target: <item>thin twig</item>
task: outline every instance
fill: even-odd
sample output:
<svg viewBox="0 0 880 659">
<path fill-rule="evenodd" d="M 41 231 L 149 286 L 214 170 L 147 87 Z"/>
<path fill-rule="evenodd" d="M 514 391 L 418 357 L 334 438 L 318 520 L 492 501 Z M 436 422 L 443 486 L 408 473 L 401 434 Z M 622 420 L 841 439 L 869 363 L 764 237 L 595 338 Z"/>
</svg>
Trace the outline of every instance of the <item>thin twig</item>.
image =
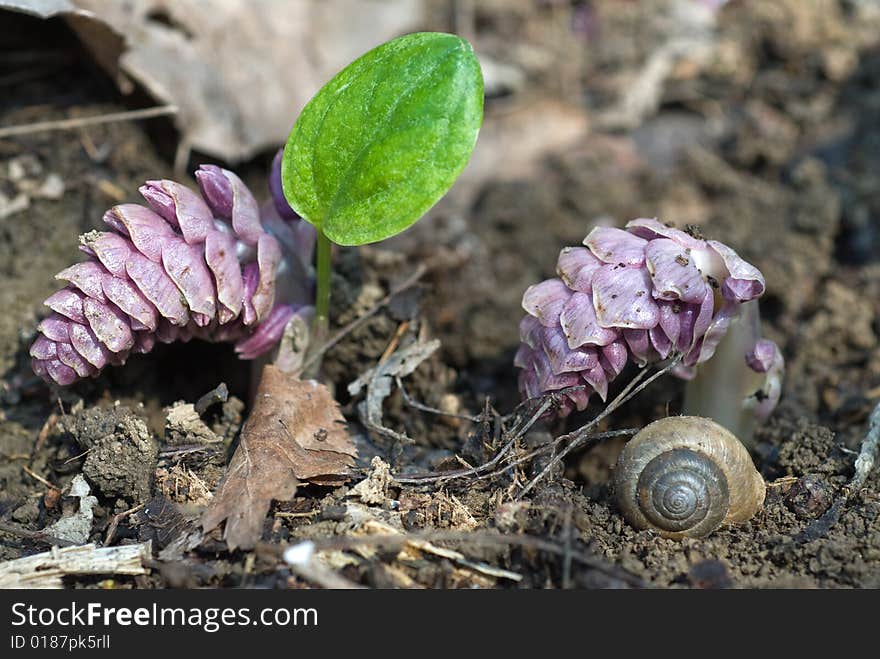
<svg viewBox="0 0 880 659">
<path fill-rule="evenodd" d="M 30 476 L 42 484 L 51 489 L 56 491 L 60 491 L 60 488 L 50 482 L 26 466 L 24 464 L 21 469 Z"/>
<path fill-rule="evenodd" d="M 877 404 L 869 417 L 869 428 L 861 445 L 859 455 L 855 463 L 855 474 L 849 485 L 849 489 L 853 492 L 858 491 L 865 483 L 876 462 L 880 440 L 880 404 Z"/>
<path fill-rule="evenodd" d="M 509 462 L 488 473 L 481 473 L 498 465 L 522 435 L 516 435 L 510 439 L 491 460 L 478 466 L 465 469 L 427 474 L 423 476 L 405 477 L 395 477 L 394 481 L 400 484 L 413 484 L 417 485 L 468 477 L 473 476 L 478 480 L 490 479 L 501 475 L 518 465 L 532 460 L 540 455 L 554 450 L 557 445 L 556 441 L 545 444 Z M 591 434 L 588 439 L 599 441 L 609 438 L 621 436 L 633 435 L 638 432 L 640 428 L 628 428 Z"/>
<path fill-rule="evenodd" d="M 314 511 L 302 512 L 275 512 L 273 516 L 288 519 L 293 519 L 314 517 L 320 514 L 322 512 L 319 510 L 312 510 Z"/>
<path fill-rule="evenodd" d="M 143 508 L 145 504 L 142 503 L 132 508 L 117 514 L 113 516 L 109 525 L 105 536 L 104 545 L 105 547 L 110 545 L 115 536 L 119 524 L 122 520 Z"/>
<path fill-rule="evenodd" d="M 532 406 L 537 405 L 544 408 L 545 413 L 553 403 L 557 402 L 561 395 L 575 391 L 581 391 L 587 389 L 589 385 L 575 385 L 575 386 L 552 392 L 533 398 L 528 398 L 519 403 L 510 414 L 504 416 L 502 421 L 506 422 L 521 415 L 524 410 L 530 410 Z M 532 412 L 527 413 L 532 414 Z"/>
<path fill-rule="evenodd" d="M 357 329 L 389 303 L 397 295 L 415 285 L 426 273 L 429 269 L 424 264 L 420 264 L 411 275 L 400 284 L 394 288 L 368 311 L 345 326 L 336 334 L 308 357 L 300 368 L 299 373 L 307 372 L 324 354 L 349 334 Z"/>
<path fill-rule="evenodd" d="M 112 113 L 102 115 L 38 122 L 28 124 L 0 127 L 0 138 L 23 135 L 41 132 L 72 129 L 115 122 L 143 119 L 173 114 L 178 112 L 177 106 L 171 105 L 167 105 L 137 110 Z"/>
<path fill-rule="evenodd" d="M 39 432 L 37 438 L 37 440 L 34 446 L 34 455 L 41 449 L 58 420 L 58 414 L 52 412 L 49 416 Z"/>
<path fill-rule="evenodd" d="M 503 468 L 497 469 L 496 471 L 479 476 L 477 480 L 489 479 L 498 476 L 507 471 L 519 465 L 532 460 L 541 455 L 553 451 L 558 445 L 558 439 L 541 446 L 519 457 L 515 460 L 505 464 Z M 639 432 L 640 428 L 628 428 L 591 434 L 585 439 L 597 442 L 605 439 L 622 436 L 630 436 Z"/>
<path fill-rule="evenodd" d="M 473 468 L 425 475 L 425 476 L 405 478 L 395 477 L 395 481 L 401 484 L 422 484 L 469 476 L 475 476 L 486 470 L 491 469 L 496 466 L 513 447 L 522 434 L 548 410 L 553 401 L 548 397 L 534 414 L 531 419 L 531 423 L 513 433 L 506 443 L 490 461 Z"/>
<path fill-rule="evenodd" d="M 395 476 L 394 481 L 399 484 L 410 484 L 419 485 L 462 478 L 470 476 L 478 476 L 481 472 L 491 468 L 498 464 L 513 446 L 518 438 L 512 438 L 505 445 L 490 461 L 472 468 L 456 470 L 440 473 L 435 472 L 421 476 L 411 477 L 403 477 Z"/>
<path fill-rule="evenodd" d="M 448 412 L 435 408 L 426 405 L 417 401 L 410 396 L 406 390 L 400 377 L 395 377 L 396 384 L 406 404 L 421 411 L 437 415 L 465 420 L 476 423 L 482 420 L 482 417 L 456 413 Z"/>
<path fill-rule="evenodd" d="M 209 445 L 191 445 L 187 446 L 179 447 L 172 449 L 167 449 L 159 452 L 159 457 L 163 458 L 186 455 L 199 452 L 217 451 L 214 447 Z"/>
<path fill-rule="evenodd" d="M 543 398 L 541 403 L 535 411 L 526 420 L 525 424 L 520 428 L 516 430 L 513 434 L 520 436 L 524 434 L 535 425 L 540 418 L 557 402 L 557 396 L 559 392 L 553 392 Z"/>
<path fill-rule="evenodd" d="M 524 534 L 504 534 L 491 531 L 430 531 L 416 533 L 384 535 L 343 536 L 320 538 L 312 540 L 316 552 L 337 550 L 344 551 L 364 546 L 383 546 L 394 550 L 414 541 L 441 542 L 464 542 L 478 545 L 507 546 L 518 546 L 548 553 L 565 558 L 567 552 L 565 548 L 545 539 Z M 584 552 L 570 549 L 568 553 L 572 561 L 610 575 L 634 586 L 645 587 L 645 583 L 639 578 L 622 569 Z"/>
<path fill-rule="evenodd" d="M 62 463 L 63 465 L 67 465 L 83 458 L 91 452 L 94 448 L 89 448 L 81 453 L 73 456 L 69 458 Z"/>
<path fill-rule="evenodd" d="M 525 403 L 530 404 L 540 399 L 540 404 L 522 426 L 508 432 L 509 438 L 505 444 L 491 460 L 476 467 L 413 477 L 394 477 L 395 482 L 402 484 L 424 484 L 474 476 L 481 480 L 497 476 L 520 464 L 540 455 L 554 450 L 562 443 L 570 440 L 568 446 L 558 455 L 535 477 L 522 490 L 516 498 L 521 498 L 542 478 L 548 473 L 555 463 L 564 458 L 569 452 L 582 445 L 588 440 L 600 440 L 610 437 L 634 434 L 638 429 L 627 429 L 598 433 L 591 432 L 598 423 L 676 365 L 681 359 L 681 355 L 676 355 L 660 370 L 642 383 L 647 371 L 640 371 L 603 411 L 592 420 L 574 432 L 564 435 L 497 469 L 495 468 L 511 450 L 519 439 L 558 401 L 559 397 L 569 391 L 584 387 L 580 385 L 548 394 L 539 399 L 528 399 Z M 401 387 L 405 400 L 410 401 L 409 397 Z M 478 417 L 472 421 L 482 420 Z M 493 469 L 490 473 L 483 473 Z"/>
<path fill-rule="evenodd" d="M 563 528 L 563 555 L 562 578 L 561 582 L 562 588 L 567 590 L 571 588 L 572 547 L 573 541 L 572 523 L 573 511 L 573 507 L 570 505 L 565 508 Z"/>
<path fill-rule="evenodd" d="M 394 353 L 398 346 L 401 338 L 410 326 L 410 321 L 408 320 L 400 323 L 397 330 L 385 350 L 380 357 L 377 364 L 382 364 Z"/>
<path fill-rule="evenodd" d="M 571 439 L 570 443 L 551 460 L 547 464 L 542 471 L 530 480 L 517 495 L 516 499 L 520 499 L 524 496 L 560 462 L 573 450 L 580 446 L 589 439 L 591 430 L 602 420 L 643 390 L 653 382 L 673 368 L 681 360 L 681 355 L 675 355 L 665 366 L 643 382 L 639 383 L 647 371 L 642 371 L 626 386 L 622 392 L 591 421 L 572 433 L 557 438 L 554 443 L 559 443 Z"/>
</svg>

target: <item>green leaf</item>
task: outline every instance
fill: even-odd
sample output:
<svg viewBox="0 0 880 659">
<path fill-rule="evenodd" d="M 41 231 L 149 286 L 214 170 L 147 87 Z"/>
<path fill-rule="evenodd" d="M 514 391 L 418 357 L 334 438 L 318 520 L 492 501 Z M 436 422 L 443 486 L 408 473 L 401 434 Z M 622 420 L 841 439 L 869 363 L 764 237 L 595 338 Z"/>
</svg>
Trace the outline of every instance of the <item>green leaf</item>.
<svg viewBox="0 0 880 659">
<path fill-rule="evenodd" d="M 483 86 L 480 66 L 469 43 L 454 35 L 438 33 L 415 33 L 392 40 L 369 52 L 342 70 L 307 104 L 293 128 L 283 153 L 282 176 L 284 195 L 297 212 L 339 245 L 358 245 L 383 240 L 408 228 L 445 194 L 463 170 L 474 147 L 482 120 Z"/>
</svg>

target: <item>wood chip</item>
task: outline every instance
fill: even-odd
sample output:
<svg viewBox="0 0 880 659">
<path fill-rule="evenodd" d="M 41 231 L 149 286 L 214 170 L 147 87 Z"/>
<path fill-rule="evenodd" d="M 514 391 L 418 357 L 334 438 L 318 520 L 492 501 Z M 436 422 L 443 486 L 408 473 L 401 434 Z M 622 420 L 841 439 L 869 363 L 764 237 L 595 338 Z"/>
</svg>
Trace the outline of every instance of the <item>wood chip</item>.
<svg viewBox="0 0 880 659">
<path fill-rule="evenodd" d="M 54 548 L 50 551 L 6 562 L 0 564 L 0 589 L 43 589 L 48 588 L 59 589 L 63 587 L 62 577 L 76 575 L 94 575 L 98 574 L 119 575 L 143 575 L 149 573 L 142 563 L 150 558 L 150 543 L 144 543 L 97 549 L 93 544 L 63 548 Z"/>
</svg>

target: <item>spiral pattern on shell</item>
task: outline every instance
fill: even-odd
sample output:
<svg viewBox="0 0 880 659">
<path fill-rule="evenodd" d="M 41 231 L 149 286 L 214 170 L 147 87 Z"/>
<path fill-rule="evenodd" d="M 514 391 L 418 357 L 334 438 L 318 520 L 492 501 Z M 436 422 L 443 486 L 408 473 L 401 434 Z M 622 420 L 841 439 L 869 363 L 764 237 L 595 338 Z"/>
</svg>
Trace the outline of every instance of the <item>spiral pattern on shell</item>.
<svg viewBox="0 0 880 659">
<path fill-rule="evenodd" d="M 728 483 L 723 471 L 702 455 L 689 449 L 674 449 L 651 460 L 639 476 L 637 486 L 637 492 L 640 509 L 653 526 L 672 532 L 689 531 L 700 535 L 703 528 L 710 530 L 719 526 L 726 515 L 729 507 Z"/>
<path fill-rule="evenodd" d="M 283 200 L 276 198 L 260 207 L 250 190 L 235 173 L 213 165 L 202 165 L 196 174 L 201 194 L 173 180 L 151 180 L 139 189 L 148 205 L 122 204 L 109 209 L 102 218 L 111 231 L 92 231 L 80 237 L 81 249 L 89 258 L 66 269 L 55 277 L 69 284 L 44 302 L 54 312 L 38 323 L 38 335 L 30 350 L 33 371 L 47 381 L 66 386 L 81 378 L 97 375 L 105 366 L 123 364 L 131 353 L 148 353 L 156 343 L 199 338 L 211 341 L 236 341 L 236 351 L 242 359 L 252 359 L 274 347 L 293 315 L 307 316 L 312 313 L 313 285 L 309 274 L 315 229 L 288 213 L 284 220 L 277 209 Z M 280 157 L 276 157 L 275 168 L 280 168 Z"/>
<path fill-rule="evenodd" d="M 723 524 L 741 523 L 751 518 L 763 503 L 765 488 L 763 480 L 753 465 L 749 453 L 734 435 L 710 419 L 683 416 L 665 418 L 648 425 L 627 444 L 619 457 L 614 478 L 615 492 L 621 512 L 634 527 L 641 529 L 652 528 L 664 536 L 673 538 L 705 536 Z"/>
</svg>

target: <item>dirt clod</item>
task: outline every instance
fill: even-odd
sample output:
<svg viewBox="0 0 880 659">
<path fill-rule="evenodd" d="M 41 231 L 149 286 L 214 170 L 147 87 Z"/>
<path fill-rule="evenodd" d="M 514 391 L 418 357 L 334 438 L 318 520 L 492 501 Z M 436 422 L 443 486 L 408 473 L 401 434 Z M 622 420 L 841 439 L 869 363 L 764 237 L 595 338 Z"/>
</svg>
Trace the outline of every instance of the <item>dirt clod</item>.
<svg viewBox="0 0 880 659">
<path fill-rule="evenodd" d="M 165 437 L 166 442 L 171 445 L 192 444 L 205 444 L 218 443 L 222 441 L 202 419 L 196 411 L 195 406 L 190 403 L 178 402 L 168 409 L 166 414 Z"/>
<path fill-rule="evenodd" d="M 75 439 L 87 454 L 83 466 L 83 472 L 103 496 L 109 498 L 117 497 L 131 503 L 140 503 L 149 498 L 158 451 L 158 446 L 143 419 L 136 415 L 127 407 L 115 406 L 108 409 L 97 407 L 84 409 L 65 422 Z"/>
</svg>

